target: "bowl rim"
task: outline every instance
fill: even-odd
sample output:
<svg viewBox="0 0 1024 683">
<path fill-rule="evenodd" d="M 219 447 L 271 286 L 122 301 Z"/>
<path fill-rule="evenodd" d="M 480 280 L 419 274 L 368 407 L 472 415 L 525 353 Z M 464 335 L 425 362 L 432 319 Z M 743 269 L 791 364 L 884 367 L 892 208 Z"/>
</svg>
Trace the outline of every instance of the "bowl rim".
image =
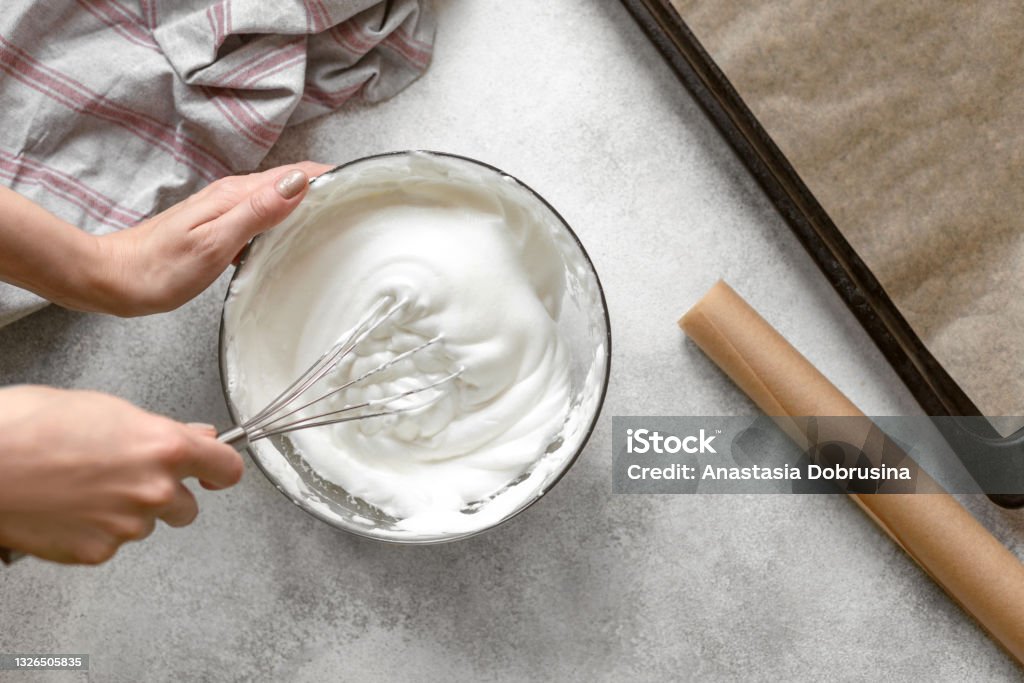
<svg viewBox="0 0 1024 683">
<path fill-rule="evenodd" d="M 360 157 L 338 165 L 310 180 L 308 185 L 313 186 L 320 179 L 361 163 L 397 156 L 424 155 L 454 159 L 484 168 L 516 183 L 544 205 L 554 216 L 575 242 L 596 282 L 605 326 L 605 371 L 596 408 L 579 446 L 550 483 L 544 489 L 497 522 L 481 528 L 440 538 L 417 539 L 413 538 L 387 538 L 340 524 L 288 493 L 262 464 L 248 444 L 245 449 L 246 453 L 268 481 L 285 497 L 306 513 L 330 527 L 353 535 L 384 543 L 399 545 L 435 545 L 467 539 L 500 527 L 518 516 L 548 494 L 576 463 L 585 449 L 596 427 L 605 403 L 611 374 L 612 348 L 611 320 L 603 285 L 591 258 L 579 237 L 562 215 L 540 194 L 520 179 L 488 163 L 459 154 L 422 149 L 409 149 L 379 153 Z M 232 422 L 238 425 L 238 413 L 231 396 L 226 379 L 226 356 L 225 315 L 233 284 L 247 259 L 252 245 L 264 235 L 256 236 L 247 244 L 230 279 L 222 302 L 218 338 L 218 364 L 222 392 Z"/>
</svg>

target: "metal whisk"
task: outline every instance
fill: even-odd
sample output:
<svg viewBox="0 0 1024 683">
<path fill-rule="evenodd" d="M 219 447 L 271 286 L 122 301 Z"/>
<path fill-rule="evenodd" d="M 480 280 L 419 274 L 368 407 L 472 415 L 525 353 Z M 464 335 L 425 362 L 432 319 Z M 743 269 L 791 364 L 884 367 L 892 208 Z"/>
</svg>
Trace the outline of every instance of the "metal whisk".
<svg viewBox="0 0 1024 683">
<path fill-rule="evenodd" d="M 331 372 L 364 340 L 406 305 L 407 301 L 384 297 L 366 314 L 363 319 L 315 362 L 297 379 L 262 410 L 242 424 L 218 434 L 218 440 L 242 449 L 253 441 L 298 430 L 419 410 L 433 404 L 439 397 L 435 396 L 411 405 L 395 406 L 400 400 L 435 389 L 456 379 L 463 372 L 462 368 L 436 381 L 380 398 L 367 400 L 308 416 L 301 415 L 304 411 L 394 366 L 442 340 L 442 334 L 401 353 L 354 378 L 311 399 L 307 394 L 316 394 L 311 389 Z"/>
</svg>

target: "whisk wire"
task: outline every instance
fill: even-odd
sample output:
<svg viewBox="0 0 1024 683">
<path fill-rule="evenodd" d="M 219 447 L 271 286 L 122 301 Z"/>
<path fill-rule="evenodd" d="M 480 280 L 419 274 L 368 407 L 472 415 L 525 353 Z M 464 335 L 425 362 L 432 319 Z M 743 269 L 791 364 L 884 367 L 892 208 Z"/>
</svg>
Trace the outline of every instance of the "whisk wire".
<svg viewBox="0 0 1024 683">
<path fill-rule="evenodd" d="M 437 380 L 381 398 L 369 399 L 303 418 L 300 414 L 333 396 L 389 369 L 443 340 L 443 335 L 438 335 L 407 350 L 310 400 L 302 397 L 340 364 L 360 344 L 407 304 L 407 300 L 387 296 L 382 298 L 342 338 L 322 355 L 299 377 L 255 415 L 240 425 L 220 434 L 219 439 L 240 448 L 252 441 L 304 429 L 416 411 L 434 404 L 445 394 L 441 393 L 409 405 L 395 407 L 395 403 L 402 399 L 421 394 L 455 381 L 464 372 L 461 368 Z M 367 409 L 375 412 L 359 412 Z"/>
<path fill-rule="evenodd" d="M 369 400 L 358 404 L 348 405 L 340 409 L 307 418 L 301 419 L 284 426 L 267 430 L 262 428 L 250 436 L 250 440 L 268 437 L 308 428 L 410 412 L 424 408 L 436 402 L 437 397 L 411 406 L 396 408 L 374 413 L 354 415 L 339 418 L 331 416 L 343 415 L 352 411 L 373 406 L 383 405 L 436 388 L 457 378 L 462 373 L 461 369 L 430 384 L 401 392 L 385 398 Z"/>
<path fill-rule="evenodd" d="M 264 429 L 334 395 L 339 393 L 389 368 L 443 339 L 441 334 L 432 339 L 394 357 L 388 361 L 341 385 L 319 396 L 272 419 L 260 427 Z"/>
<path fill-rule="evenodd" d="M 248 429 L 252 428 L 292 402 L 330 371 L 342 358 L 393 314 L 404 305 L 404 301 L 398 302 L 386 313 L 375 321 L 373 319 L 391 298 L 387 297 L 381 299 L 349 332 L 344 339 L 339 341 L 310 366 L 305 373 L 298 378 L 261 411 L 242 426 Z"/>
</svg>

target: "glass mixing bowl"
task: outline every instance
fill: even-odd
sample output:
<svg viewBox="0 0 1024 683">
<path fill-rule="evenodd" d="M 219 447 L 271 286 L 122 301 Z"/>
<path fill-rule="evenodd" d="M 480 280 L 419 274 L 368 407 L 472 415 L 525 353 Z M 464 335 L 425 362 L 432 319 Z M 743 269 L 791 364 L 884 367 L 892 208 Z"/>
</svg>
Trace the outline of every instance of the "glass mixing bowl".
<svg viewBox="0 0 1024 683">
<path fill-rule="evenodd" d="M 470 509 L 488 509 L 487 522 L 476 528 L 448 532 L 414 533 L 395 528 L 396 519 L 317 474 L 295 451 L 287 436 L 270 437 L 249 445 L 247 451 L 270 481 L 300 508 L 334 527 L 366 537 L 398 543 L 436 543 L 468 537 L 497 526 L 530 506 L 552 488 L 576 461 L 595 426 L 607 389 L 611 352 L 610 324 L 604 294 L 597 274 L 578 237 L 556 211 L 543 198 L 520 181 L 494 167 L 469 158 L 436 152 L 410 151 L 371 156 L 344 164 L 313 180 L 306 201 L 316 197 L 328 177 L 337 181 L 339 174 L 352 176 L 384 165 L 414 172 L 417 161 L 443 163 L 458 171 L 499 179 L 551 232 L 551 243 L 558 252 L 564 266 L 565 288 L 558 328 L 569 351 L 571 408 L 561 431 L 547 446 L 530 469 L 492 498 L 474 504 Z M 234 274 L 224 304 L 220 334 L 220 357 L 221 377 L 228 408 L 237 425 L 250 415 L 239 409 L 244 388 L 232 382 L 230 345 L 239 343 L 231 322 L 232 307 L 239 305 L 232 294 L 240 277 L 253 267 L 248 256 L 266 240 L 274 240 L 287 231 L 303 229 L 302 207 L 269 234 L 257 238 Z M 282 286 L 271 278 L 263 286 Z M 250 273 L 260 278 L 267 273 Z"/>
</svg>

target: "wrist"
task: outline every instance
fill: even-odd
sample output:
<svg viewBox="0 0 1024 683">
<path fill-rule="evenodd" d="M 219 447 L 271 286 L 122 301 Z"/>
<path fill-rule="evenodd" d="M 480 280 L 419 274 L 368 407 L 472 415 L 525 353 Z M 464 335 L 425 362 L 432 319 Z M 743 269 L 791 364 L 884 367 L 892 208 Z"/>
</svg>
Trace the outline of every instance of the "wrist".
<svg viewBox="0 0 1024 683">
<path fill-rule="evenodd" d="M 80 240 L 74 247 L 73 261 L 76 265 L 71 271 L 68 282 L 70 290 L 65 299 L 57 302 L 65 307 L 80 311 L 109 314 L 124 317 L 147 313 L 133 297 L 133 289 L 127 282 L 128 260 L 118 233 L 98 236 L 80 232 Z"/>
<path fill-rule="evenodd" d="M 103 236 L 91 235 L 83 232 L 79 243 L 75 245 L 76 263 L 70 282 L 71 291 L 66 301 L 58 302 L 67 307 L 82 311 L 121 315 L 120 307 L 124 300 L 120 260 L 114 252 L 114 245 Z"/>
<path fill-rule="evenodd" d="M 46 262 L 37 264 L 31 272 L 31 278 L 26 277 L 20 284 L 52 302 L 69 309 L 88 312 L 110 312 L 110 302 L 117 300 L 116 287 L 112 280 L 100 238 L 89 234 L 69 224 L 60 233 L 60 239 L 51 244 Z"/>
</svg>

